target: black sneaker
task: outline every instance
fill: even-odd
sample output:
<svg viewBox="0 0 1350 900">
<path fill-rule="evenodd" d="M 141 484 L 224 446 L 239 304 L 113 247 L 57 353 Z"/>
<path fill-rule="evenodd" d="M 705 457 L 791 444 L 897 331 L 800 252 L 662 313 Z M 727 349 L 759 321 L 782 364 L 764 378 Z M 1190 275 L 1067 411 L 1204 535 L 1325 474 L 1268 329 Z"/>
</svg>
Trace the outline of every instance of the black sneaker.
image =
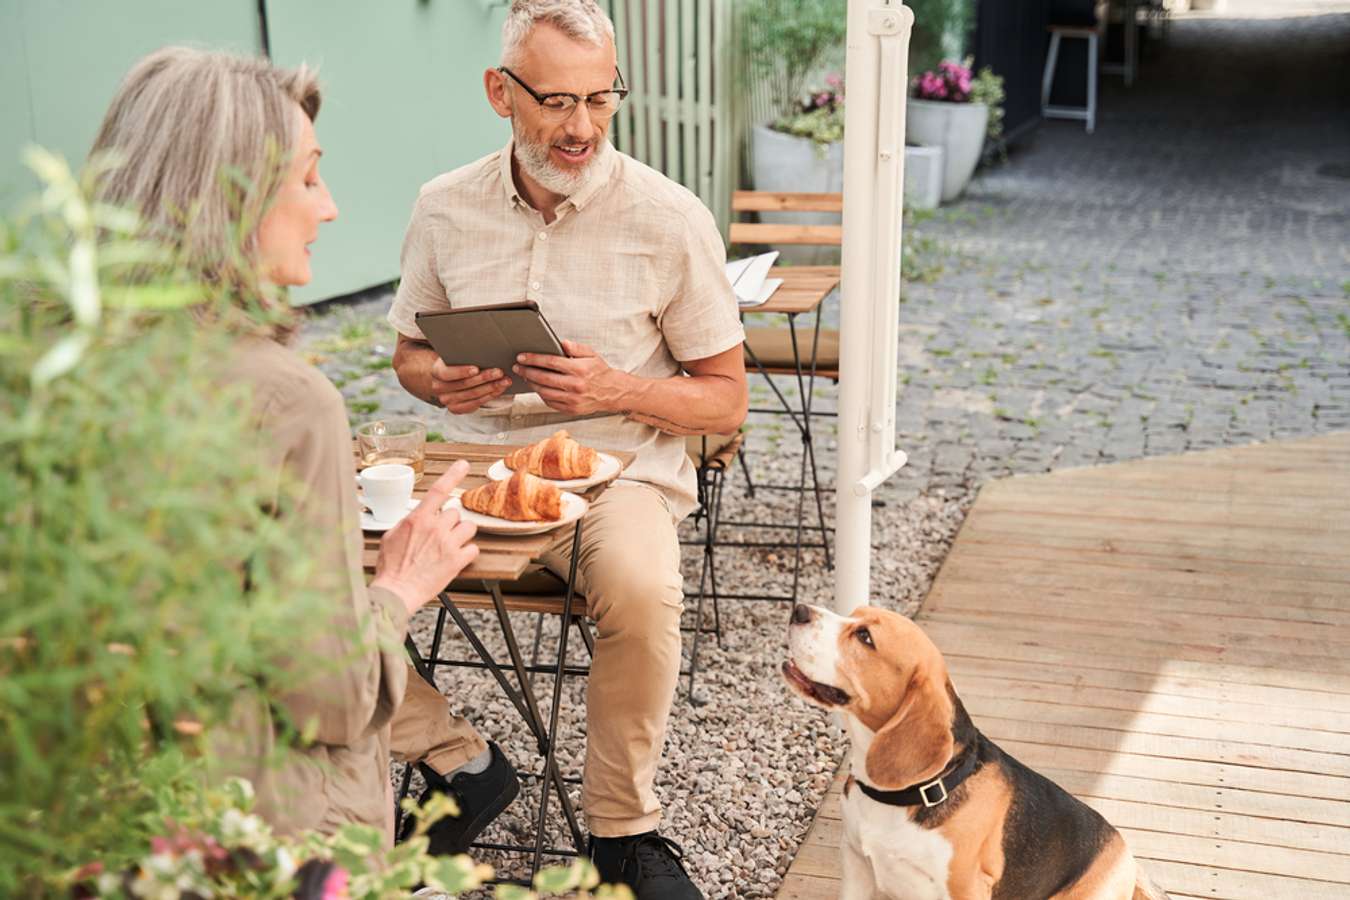
<svg viewBox="0 0 1350 900">
<path fill-rule="evenodd" d="M 459 773 L 448 779 L 421 763 L 417 765 L 428 785 L 421 797 L 423 804 L 436 792 L 447 794 L 455 801 L 459 809 L 459 816 L 442 818 L 432 825 L 427 834 L 429 841 L 428 853 L 439 855 L 452 855 L 464 853 L 483 830 L 512 803 L 519 793 L 520 784 L 516 771 L 495 742 L 488 742 L 492 760 L 484 771 L 477 774 Z M 415 818 L 407 816 L 398 840 L 406 839 L 413 831 Z"/>
<path fill-rule="evenodd" d="M 684 852 L 677 843 L 653 831 L 638 835 L 615 838 L 590 837 L 588 852 L 599 873 L 602 883 L 628 885 L 638 900 L 703 900 L 704 896 L 692 882 L 682 862 Z"/>
</svg>

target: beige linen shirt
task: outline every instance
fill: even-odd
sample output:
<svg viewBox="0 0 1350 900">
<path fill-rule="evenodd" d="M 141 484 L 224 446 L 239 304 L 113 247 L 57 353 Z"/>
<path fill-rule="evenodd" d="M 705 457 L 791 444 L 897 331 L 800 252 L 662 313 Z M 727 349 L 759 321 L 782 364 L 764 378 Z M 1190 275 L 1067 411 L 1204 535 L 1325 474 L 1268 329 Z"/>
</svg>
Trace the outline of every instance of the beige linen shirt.
<svg viewBox="0 0 1350 900">
<path fill-rule="evenodd" d="M 392 845 L 393 801 L 389 775 L 390 721 L 407 685 L 407 658 L 402 646 L 409 616 L 402 601 L 389 590 L 367 588 L 362 564 L 363 542 L 359 526 L 353 452 L 344 401 L 334 385 L 293 351 L 272 340 L 249 336 L 240 342 L 228 380 L 251 386 L 258 451 L 266 470 L 276 476 L 271 497 L 281 500 L 283 479 L 297 487 L 292 504 L 272 504 L 295 542 L 295 552 L 308 554 L 332 604 L 295 637 L 295 657 L 287 662 L 308 676 L 288 693 L 272 698 L 273 707 L 240 704 L 229 727 L 211 735 L 220 766 L 217 776 L 240 775 L 254 782 L 257 812 L 281 834 L 313 829 L 331 833 L 348 822 L 380 827 Z M 284 719 L 313 736 L 307 747 L 274 760 Z"/>
<path fill-rule="evenodd" d="M 415 313 L 534 300 L 559 337 L 591 346 L 611 367 L 645 378 L 665 378 L 681 374 L 681 363 L 710 357 L 739 345 L 745 339 L 734 295 L 725 273 L 725 250 L 711 214 L 691 192 L 607 144 L 584 186 L 559 206 L 550 224 L 517 191 L 511 171 L 511 146 L 432 180 L 421 187 L 402 250 L 402 279 L 387 319 L 402 335 L 424 340 Z M 563 427 L 589 446 L 633 451 L 637 455 L 624 477 L 659 489 L 677 520 L 695 508 L 695 472 L 685 453 L 685 439 L 617 414 L 579 417 L 550 410 L 535 393 L 500 398 L 473 414 L 448 416 L 452 439 L 492 443 L 532 443 Z"/>
</svg>

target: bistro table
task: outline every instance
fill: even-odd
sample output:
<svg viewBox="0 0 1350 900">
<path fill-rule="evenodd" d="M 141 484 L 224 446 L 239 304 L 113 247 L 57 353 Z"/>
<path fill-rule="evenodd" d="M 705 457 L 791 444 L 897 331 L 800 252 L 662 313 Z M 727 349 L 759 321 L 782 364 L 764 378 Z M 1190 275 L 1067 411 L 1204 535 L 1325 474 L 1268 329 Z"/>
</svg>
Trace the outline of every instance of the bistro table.
<svg viewBox="0 0 1350 900">
<path fill-rule="evenodd" d="M 453 619 L 482 662 L 475 666 L 488 669 L 525 721 L 535 739 L 542 764 L 540 803 L 534 844 L 528 848 L 494 844 L 474 845 L 490 849 L 532 853 L 530 877 L 538 871 L 543 853 L 550 782 L 556 791 L 578 855 L 582 852 L 583 837 L 563 779 L 556 765 L 556 737 L 570 623 L 574 618 L 576 564 L 583 518 L 534 535 L 495 535 L 479 531 L 474 540 L 480 551 L 477 558 L 437 597 L 441 605 L 429 654 L 423 657 L 409 633 L 405 642 L 416 671 L 435 688 L 434 671 L 438 664 L 454 664 L 438 658 L 446 615 Z M 549 717 L 546 723 L 532 685 L 531 672 L 539 667 L 526 664 L 508 614 L 513 611 L 561 614 L 561 623 Z M 471 466 L 460 487 L 470 489 L 488 481 L 488 468 L 520 445 L 427 442 L 423 475 L 414 488 L 414 498 L 424 497 L 431 484 L 457 460 L 467 460 Z M 563 593 L 562 604 L 547 604 L 541 596 L 518 598 L 503 591 L 503 584 L 515 581 L 540 564 L 542 555 L 570 532 L 573 542 L 572 563 L 565 582 L 559 583 Z M 495 610 L 520 690 L 516 690 L 461 611 L 470 606 Z M 363 563 L 367 577 L 373 577 L 382 534 L 365 531 Z M 576 492 L 590 504 L 604 492 L 610 481 Z M 619 476 L 635 458 L 633 452 L 603 450 L 620 461 Z M 466 583 L 481 583 L 483 593 L 468 593 L 457 588 Z M 407 767 L 399 797 L 407 794 L 413 768 Z M 549 850 L 556 855 L 566 855 L 567 851 Z M 353 445 L 359 461 L 359 448 Z"/>
<path fill-rule="evenodd" d="M 808 489 L 814 496 L 820 540 L 819 546 L 823 549 L 827 566 L 832 564 L 811 426 L 813 394 L 817 374 L 837 380 L 837 368 L 826 370 L 818 368 L 822 342 L 820 305 L 841 283 L 840 267 L 835 265 L 815 266 L 774 266 L 766 277 L 782 279 L 782 284 L 763 305 L 742 308 L 743 315 L 780 314 L 787 318 L 787 329 L 747 329 L 746 355 L 753 366 L 761 373 L 799 432 L 803 448 L 798 484 L 794 486 L 761 485 L 767 488 L 777 487 L 798 492 L 797 516 L 792 590 L 789 596 L 752 595 L 723 595 L 733 599 L 796 601 L 800 580 L 804 503 Z M 795 406 L 773 381 L 772 374 L 788 375 L 796 378 L 800 403 Z M 797 315 L 817 313 L 808 346 L 802 347 L 796 323 Z M 830 333 L 831 354 L 838 359 L 838 334 Z M 727 521 L 724 525 L 769 527 L 762 523 Z M 763 546 L 766 542 L 743 542 L 727 546 Z M 770 359 L 761 359 L 756 347 L 760 347 Z M 781 411 L 771 409 L 751 411 L 777 413 Z"/>
</svg>

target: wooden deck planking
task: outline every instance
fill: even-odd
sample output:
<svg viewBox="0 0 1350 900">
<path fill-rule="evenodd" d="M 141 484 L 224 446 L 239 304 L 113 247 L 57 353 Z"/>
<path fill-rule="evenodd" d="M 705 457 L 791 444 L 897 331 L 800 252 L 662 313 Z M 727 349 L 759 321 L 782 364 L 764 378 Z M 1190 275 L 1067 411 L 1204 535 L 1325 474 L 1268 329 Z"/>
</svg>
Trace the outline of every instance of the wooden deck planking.
<svg viewBox="0 0 1350 900">
<path fill-rule="evenodd" d="M 983 489 L 917 618 L 946 654 L 954 683 L 980 728 L 1009 752 L 1093 805 L 1118 827 L 1154 879 L 1175 898 L 1337 898 L 1350 896 L 1350 665 L 1350 444 L 1350 433 L 1197 453 L 999 481 Z M 836 898 L 842 779 L 835 779 L 778 893 L 779 898 Z"/>
</svg>

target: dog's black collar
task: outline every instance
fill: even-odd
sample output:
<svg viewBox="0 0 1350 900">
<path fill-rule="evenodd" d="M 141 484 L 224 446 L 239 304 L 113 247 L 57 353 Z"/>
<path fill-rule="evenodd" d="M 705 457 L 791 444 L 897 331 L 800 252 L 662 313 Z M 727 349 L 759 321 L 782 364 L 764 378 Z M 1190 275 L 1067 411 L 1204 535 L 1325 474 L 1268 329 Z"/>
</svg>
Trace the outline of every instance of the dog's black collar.
<svg viewBox="0 0 1350 900">
<path fill-rule="evenodd" d="M 953 761 L 943 773 L 929 782 L 898 790 L 881 790 L 874 788 L 855 778 L 857 785 L 866 796 L 880 803 L 899 806 L 922 806 L 931 808 L 940 804 L 968 777 L 975 771 L 979 764 L 977 754 L 969 749 L 962 756 Z"/>
</svg>

